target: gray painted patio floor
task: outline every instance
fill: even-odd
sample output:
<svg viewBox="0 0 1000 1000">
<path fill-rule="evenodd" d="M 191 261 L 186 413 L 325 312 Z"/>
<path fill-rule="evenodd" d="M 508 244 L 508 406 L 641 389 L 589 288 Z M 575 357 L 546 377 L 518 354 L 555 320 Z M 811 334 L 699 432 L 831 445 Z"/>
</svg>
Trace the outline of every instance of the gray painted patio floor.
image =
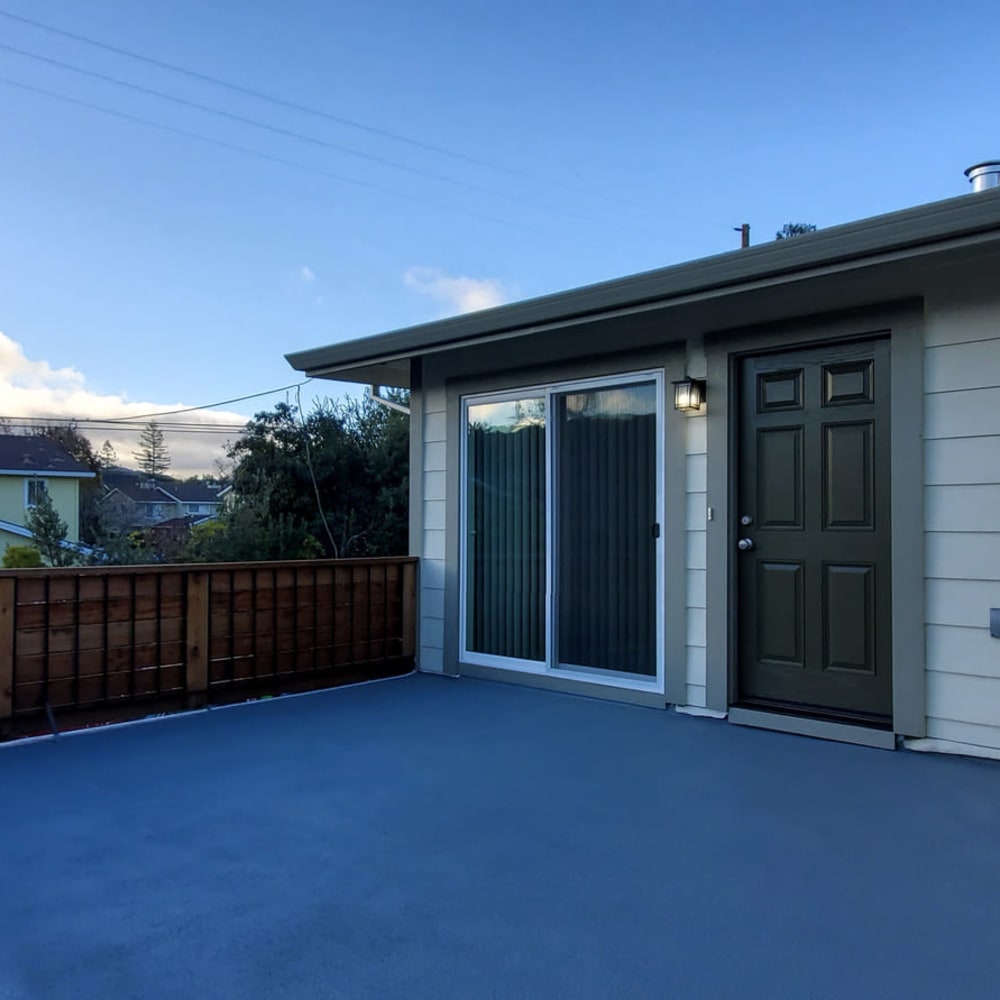
<svg viewBox="0 0 1000 1000">
<path fill-rule="evenodd" d="M 409 678 L 0 749 L 1 859 L 0 998 L 568 997 L 997 997 L 1000 983 L 1000 766 L 990 762 L 871 750 L 486 682 Z"/>
</svg>

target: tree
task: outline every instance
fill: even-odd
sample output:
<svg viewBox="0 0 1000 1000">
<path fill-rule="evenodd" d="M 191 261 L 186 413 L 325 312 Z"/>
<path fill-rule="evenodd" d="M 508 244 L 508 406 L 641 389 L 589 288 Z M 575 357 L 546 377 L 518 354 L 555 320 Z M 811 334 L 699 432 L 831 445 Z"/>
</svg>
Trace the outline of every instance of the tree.
<svg viewBox="0 0 1000 1000">
<path fill-rule="evenodd" d="M 226 450 L 231 461 L 234 502 L 216 524 L 194 529 L 185 557 L 198 560 L 303 558 L 314 554 L 338 557 L 405 554 L 408 546 L 408 469 L 409 433 L 407 416 L 368 400 L 347 399 L 338 402 L 324 401 L 302 420 L 295 408 L 285 403 L 255 416 L 239 439 Z"/>
<path fill-rule="evenodd" d="M 144 428 L 139 437 L 139 451 L 132 452 L 141 470 L 152 480 L 158 480 L 165 474 L 170 465 L 169 451 L 165 442 L 163 431 L 155 421 L 150 421 Z"/>
<path fill-rule="evenodd" d="M 86 542 L 92 547 L 91 562 L 103 565 L 127 565 L 151 562 L 153 557 L 146 548 L 146 540 L 141 532 L 133 531 L 131 525 L 131 513 L 128 502 L 116 493 L 103 498 L 98 505 L 93 534 Z"/>
<path fill-rule="evenodd" d="M 776 233 L 776 240 L 788 239 L 797 236 L 817 231 L 817 225 L 810 223 L 785 223 L 781 230 Z"/>
<path fill-rule="evenodd" d="M 81 480 L 79 494 L 79 529 L 80 539 L 87 544 L 93 544 L 97 536 L 100 517 L 100 506 L 104 491 L 100 481 L 101 461 L 88 438 L 83 435 L 74 421 L 63 424 L 50 424 L 35 429 L 35 434 L 53 441 L 61 447 L 76 461 L 85 466 L 95 474 L 94 478 Z"/>
<path fill-rule="evenodd" d="M 264 504 L 252 498 L 239 502 L 219 519 L 210 520 L 192 527 L 181 559 L 190 562 L 246 561 L 317 558 L 324 555 L 323 547 L 315 537 L 303 526 L 287 516 L 272 517 Z"/>
<path fill-rule="evenodd" d="M 119 459 L 116 451 L 109 440 L 106 439 L 99 451 L 97 457 L 100 465 L 102 469 L 108 469 L 119 465 Z"/>
<path fill-rule="evenodd" d="M 65 544 L 68 533 L 68 527 L 58 514 L 46 490 L 38 490 L 34 507 L 29 509 L 25 524 L 32 535 L 32 541 L 47 564 L 54 567 L 71 565 L 74 560 L 75 552 Z"/>
</svg>

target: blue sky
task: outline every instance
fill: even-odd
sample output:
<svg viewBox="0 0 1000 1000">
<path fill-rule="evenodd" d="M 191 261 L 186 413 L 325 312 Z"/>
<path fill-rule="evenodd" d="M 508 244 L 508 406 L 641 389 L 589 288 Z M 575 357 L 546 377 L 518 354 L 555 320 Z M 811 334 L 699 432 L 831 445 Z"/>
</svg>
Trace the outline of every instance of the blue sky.
<svg viewBox="0 0 1000 1000">
<path fill-rule="evenodd" d="M 224 399 L 294 381 L 283 353 L 419 322 L 473 305 L 523 298 L 732 249 L 739 244 L 732 227 L 749 221 L 755 242 L 769 240 L 786 221 L 811 221 L 822 227 L 966 192 L 963 167 L 1000 154 L 995 80 L 1000 21 L 987 3 L 630 3 L 323 3 L 311 0 L 149 3 L 120 0 L 0 0 L 5 11 L 470 157 L 475 163 L 251 98 L 0 16 L 0 43 L 353 150 L 357 155 L 258 128 L 89 77 L 0 47 L 0 77 L 300 164 L 293 168 L 0 83 L 0 332 L 0 412 L 48 405 L 82 417 L 129 412 L 122 399 L 165 407 Z M 281 396 L 229 409 L 248 414 Z"/>
</svg>

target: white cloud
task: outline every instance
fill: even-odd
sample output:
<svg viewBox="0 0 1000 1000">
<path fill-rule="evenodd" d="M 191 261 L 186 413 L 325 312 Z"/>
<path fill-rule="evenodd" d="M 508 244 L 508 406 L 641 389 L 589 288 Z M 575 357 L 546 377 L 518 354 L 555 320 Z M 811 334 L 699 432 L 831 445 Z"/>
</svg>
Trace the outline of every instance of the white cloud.
<svg viewBox="0 0 1000 1000">
<path fill-rule="evenodd" d="M 107 420 L 183 408 L 187 404 L 179 402 L 128 401 L 125 394 L 101 394 L 88 389 L 85 374 L 73 367 L 55 368 L 47 362 L 28 359 L 22 345 L 0 332 L 0 415 L 11 417 L 37 417 L 60 421 L 92 419 Z M 169 426 L 164 427 L 166 441 L 172 457 L 171 473 L 180 476 L 213 471 L 216 460 L 223 457 L 222 447 L 227 439 L 236 439 L 238 432 L 227 435 L 209 428 L 246 423 L 247 416 L 230 411 L 201 410 L 162 419 L 167 425 L 172 419 L 206 426 L 206 433 L 171 433 Z M 93 429 L 84 424 L 79 428 L 98 450 L 106 438 L 110 440 L 122 464 L 133 464 L 132 452 L 138 447 L 138 430 L 113 428 Z"/>
<path fill-rule="evenodd" d="M 301 280 L 307 285 L 312 284 L 316 281 L 316 276 L 314 270 L 307 265 L 302 265 L 299 272 Z"/>
<path fill-rule="evenodd" d="M 450 276 L 438 268 L 416 266 L 408 268 L 404 275 L 404 282 L 407 287 L 421 294 L 434 298 L 445 305 L 448 313 L 465 313 L 500 305 L 509 300 L 509 294 L 501 282 L 493 278 L 478 279 L 462 276 Z"/>
</svg>

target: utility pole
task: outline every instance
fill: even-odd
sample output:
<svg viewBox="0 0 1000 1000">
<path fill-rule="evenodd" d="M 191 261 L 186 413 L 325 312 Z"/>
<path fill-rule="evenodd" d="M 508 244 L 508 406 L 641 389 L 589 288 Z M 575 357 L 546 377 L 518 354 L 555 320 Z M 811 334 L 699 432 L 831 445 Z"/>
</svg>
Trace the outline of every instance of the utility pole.
<svg viewBox="0 0 1000 1000">
<path fill-rule="evenodd" d="M 734 231 L 741 233 L 741 248 L 745 249 L 750 247 L 750 226 L 748 223 L 744 223 L 738 227 L 734 227 Z"/>
</svg>

